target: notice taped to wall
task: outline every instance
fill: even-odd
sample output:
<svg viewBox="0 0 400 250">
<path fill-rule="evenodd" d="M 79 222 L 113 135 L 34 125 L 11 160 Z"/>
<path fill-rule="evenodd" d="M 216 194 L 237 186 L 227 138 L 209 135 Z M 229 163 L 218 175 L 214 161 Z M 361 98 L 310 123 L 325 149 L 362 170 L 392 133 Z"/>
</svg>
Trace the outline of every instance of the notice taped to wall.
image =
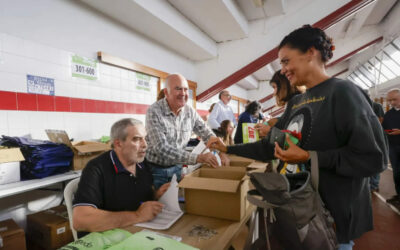
<svg viewBox="0 0 400 250">
<path fill-rule="evenodd" d="M 39 76 L 27 75 L 27 93 L 41 94 L 44 95 L 55 95 L 54 79 Z"/>
</svg>

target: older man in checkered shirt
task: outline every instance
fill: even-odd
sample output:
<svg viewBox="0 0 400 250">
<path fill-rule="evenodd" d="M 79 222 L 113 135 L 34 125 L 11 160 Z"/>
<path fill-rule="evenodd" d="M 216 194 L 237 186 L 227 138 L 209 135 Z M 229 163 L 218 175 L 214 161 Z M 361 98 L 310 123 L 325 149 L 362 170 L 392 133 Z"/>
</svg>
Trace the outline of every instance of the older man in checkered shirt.
<svg viewBox="0 0 400 250">
<path fill-rule="evenodd" d="M 214 167 L 218 167 L 218 161 L 213 153 L 196 154 L 185 151 L 185 148 L 193 132 L 199 136 L 206 143 L 211 137 L 215 137 L 215 135 L 198 114 L 191 106 L 186 105 L 188 98 L 188 84 L 185 78 L 179 74 L 171 74 L 166 79 L 166 88 L 164 91 L 166 97 L 151 105 L 147 111 L 146 118 L 146 124 L 148 148 L 146 156 L 146 163 L 152 167 L 154 185 L 156 189 L 165 183 L 171 181 L 172 175 L 176 173 L 179 181 L 181 177 L 182 164 L 192 165 L 198 163 L 207 163 Z M 229 164 L 229 161 L 225 155 L 220 154 L 223 166 Z"/>
</svg>

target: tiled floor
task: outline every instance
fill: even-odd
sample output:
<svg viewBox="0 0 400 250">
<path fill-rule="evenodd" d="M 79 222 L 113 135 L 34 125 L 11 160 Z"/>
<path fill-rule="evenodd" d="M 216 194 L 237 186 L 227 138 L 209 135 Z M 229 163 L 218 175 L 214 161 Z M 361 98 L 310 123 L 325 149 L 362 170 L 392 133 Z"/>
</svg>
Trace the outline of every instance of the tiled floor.
<svg viewBox="0 0 400 250">
<path fill-rule="evenodd" d="M 364 234 L 361 238 L 355 240 L 355 250 L 378 250 L 382 249 L 387 250 L 400 250 L 400 215 L 395 212 L 383 201 L 376 194 L 372 194 L 372 200 L 374 219 L 374 230 Z M 385 199 L 389 198 L 395 194 L 392 171 L 388 169 L 381 174 L 380 188 L 379 195 Z"/>
</svg>

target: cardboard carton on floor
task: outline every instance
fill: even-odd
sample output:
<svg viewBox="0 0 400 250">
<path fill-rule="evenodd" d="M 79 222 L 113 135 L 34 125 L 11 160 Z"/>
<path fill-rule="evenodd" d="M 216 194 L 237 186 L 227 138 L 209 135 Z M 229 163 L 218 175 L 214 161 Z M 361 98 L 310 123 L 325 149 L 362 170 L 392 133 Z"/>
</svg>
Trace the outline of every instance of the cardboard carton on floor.
<svg viewBox="0 0 400 250">
<path fill-rule="evenodd" d="M 185 188 L 185 211 L 190 214 L 193 214 L 212 217 L 239 221 L 245 214 L 248 204 L 246 197 L 249 186 L 249 180 L 245 168 L 218 168 L 214 169 L 206 168 L 201 168 L 184 177 L 179 184 L 179 187 Z"/>
<path fill-rule="evenodd" d="M 100 143 L 101 142 L 83 141 L 78 142 L 72 144 L 66 132 L 61 130 L 45 130 L 50 140 L 51 141 L 57 143 L 61 143 L 65 144 L 71 148 L 74 152 L 73 165 L 73 170 L 79 170 L 83 169 L 90 160 L 96 157 L 106 151 L 111 149 L 110 144 Z"/>
<path fill-rule="evenodd" d="M 25 234 L 24 230 L 17 225 L 12 219 L 7 219 L 9 220 L 1 221 L 0 224 L 0 249 L 12 249 L 25 250 L 26 248 Z"/>
<path fill-rule="evenodd" d="M 53 208 L 33 214 L 27 216 L 27 235 L 28 239 L 41 247 L 45 249 L 56 249 L 61 247 L 73 241 L 73 238 L 69 223 L 68 214 L 66 207 L 62 205 L 62 206 L 53 207 Z"/>
<path fill-rule="evenodd" d="M 19 148 L 2 148 L 4 149 L 0 149 L 0 184 L 4 184 L 21 181 L 20 180 L 20 161 L 24 161 L 25 160 Z"/>
</svg>

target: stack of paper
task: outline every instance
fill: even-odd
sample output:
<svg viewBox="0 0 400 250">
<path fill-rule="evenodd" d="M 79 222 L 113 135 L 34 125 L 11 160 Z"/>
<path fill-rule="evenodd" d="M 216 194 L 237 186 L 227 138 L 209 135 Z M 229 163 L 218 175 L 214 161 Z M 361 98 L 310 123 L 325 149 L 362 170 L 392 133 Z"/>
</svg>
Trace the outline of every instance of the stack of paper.
<svg viewBox="0 0 400 250">
<path fill-rule="evenodd" d="M 170 186 L 168 189 L 159 200 L 159 202 L 163 203 L 164 207 L 161 213 L 160 213 L 152 220 L 148 222 L 135 224 L 136 226 L 148 228 L 161 230 L 165 230 L 172 226 L 183 214 L 183 213 L 179 206 L 178 197 L 178 187 L 177 178 L 175 174 L 172 178 Z"/>
</svg>

